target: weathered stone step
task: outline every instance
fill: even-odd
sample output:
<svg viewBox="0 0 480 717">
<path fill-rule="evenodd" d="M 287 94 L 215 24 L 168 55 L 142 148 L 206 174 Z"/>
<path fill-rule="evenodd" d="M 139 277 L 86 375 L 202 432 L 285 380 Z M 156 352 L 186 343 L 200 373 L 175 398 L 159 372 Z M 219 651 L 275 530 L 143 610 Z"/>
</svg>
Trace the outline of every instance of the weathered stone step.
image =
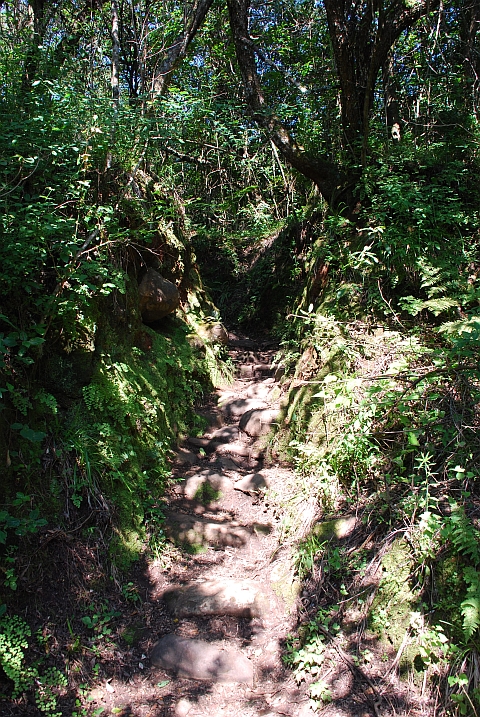
<svg viewBox="0 0 480 717">
<path fill-rule="evenodd" d="M 237 366 L 237 370 L 240 377 L 258 376 L 258 377 L 271 374 L 273 369 L 270 363 L 266 364 L 258 364 L 249 363 L 245 364 L 240 364 Z"/>
<path fill-rule="evenodd" d="M 253 686 L 254 673 L 252 663 L 244 654 L 237 650 L 224 650 L 212 643 L 180 637 L 173 634 L 169 634 L 161 638 L 154 647 L 151 654 L 151 662 L 153 666 L 172 671 L 179 677 L 203 681 L 209 681 L 227 683 L 245 683 Z"/>
<path fill-rule="evenodd" d="M 227 417 L 234 419 L 239 419 L 246 411 L 257 409 L 265 409 L 269 407 L 265 402 L 257 399 L 243 398 L 228 398 L 225 400 L 220 399 L 219 406 L 223 414 Z"/>
<path fill-rule="evenodd" d="M 222 579 L 190 584 L 185 586 L 169 589 L 163 596 L 170 613 L 176 617 L 225 615 L 248 618 L 260 618 L 268 614 L 270 608 L 268 599 L 263 595 L 259 585 L 251 581 L 242 581 L 230 579 Z"/>
<path fill-rule="evenodd" d="M 259 400 L 268 400 L 268 395 L 272 392 L 274 385 L 273 377 L 272 379 L 266 379 L 266 381 L 262 381 L 256 382 L 248 386 L 245 392 L 247 398 L 251 398 Z"/>
<path fill-rule="evenodd" d="M 239 429 L 251 437 L 258 437 L 266 434 L 270 431 L 271 427 L 279 417 L 280 413 L 278 409 L 261 408 L 257 409 L 252 409 L 244 413 L 241 418 L 239 424 Z"/>
<path fill-rule="evenodd" d="M 209 545 L 239 547 L 246 544 L 250 536 L 250 530 L 235 521 L 212 520 L 198 516 L 169 511 L 166 515 L 165 532 L 168 538 L 177 544 L 204 547 Z"/>
<path fill-rule="evenodd" d="M 205 469 L 189 477 L 180 483 L 175 487 L 174 492 L 183 496 L 189 500 L 192 500 L 197 497 L 204 500 L 208 498 L 209 494 L 213 497 L 215 493 L 224 495 L 233 489 L 232 481 L 226 476 L 220 473 Z"/>
<path fill-rule="evenodd" d="M 234 489 L 245 493 L 252 494 L 261 492 L 269 487 L 268 481 L 266 479 L 260 472 L 252 474 L 244 476 L 235 482 Z"/>
</svg>

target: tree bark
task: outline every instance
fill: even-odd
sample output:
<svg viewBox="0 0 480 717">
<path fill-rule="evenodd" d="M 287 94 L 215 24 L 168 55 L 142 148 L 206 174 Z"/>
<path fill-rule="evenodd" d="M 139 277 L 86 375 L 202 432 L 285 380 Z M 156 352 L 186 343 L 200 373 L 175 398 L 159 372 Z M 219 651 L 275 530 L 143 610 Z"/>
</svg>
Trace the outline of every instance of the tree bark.
<svg viewBox="0 0 480 717">
<path fill-rule="evenodd" d="M 214 0 L 196 0 L 184 31 L 171 46 L 168 51 L 166 56 L 160 66 L 156 69 L 153 80 L 152 96 L 156 97 L 164 95 L 172 78 L 174 72 L 185 57 L 189 47 L 197 32 L 203 23 L 208 12 Z"/>
<path fill-rule="evenodd" d="M 112 0 L 111 4 L 112 20 L 111 32 L 112 46 L 112 69 L 111 78 L 112 98 L 117 105 L 120 97 L 119 77 L 120 75 L 120 54 L 119 31 L 119 15 L 118 0 Z"/>
<path fill-rule="evenodd" d="M 266 105 L 256 65 L 255 46 L 249 35 L 248 26 L 248 18 L 251 0 L 228 0 L 228 8 L 236 55 L 245 91 L 246 101 L 252 117 L 258 125 L 262 127 L 287 162 L 294 168 L 317 185 L 322 195 L 333 206 L 337 199 L 346 189 L 348 181 L 335 164 L 323 158 L 310 156 L 299 147 L 294 138 L 277 117 Z"/>
<path fill-rule="evenodd" d="M 418 0 L 407 5 L 401 0 L 394 0 L 385 6 L 381 0 L 366 2 L 360 0 L 324 0 L 328 26 L 340 88 L 342 128 L 345 148 L 350 152 L 355 167 L 366 162 L 370 116 L 377 77 L 388 58 L 392 47 L 400 36 L 440 0 Z M 358 169 L 347 174 L 326 158 L 308 155 L 299 146 L 292 135 L 266 103 L 256 65 L 256 54 L 261 57 L 249 35 L 248 22 L 251 0 L 227 0 L 237 60 L 244 85 L 247 104 L 254 119 L 267 133 L 288 163 L 316 184 L 321 194 L 331 206 L 347 203 L 351 214 L 354 210 L 356 201 L 353 188 L 358 178 Z"/>
<path fill-rule="evenodd" d="M 394 66 L 393 56 L 391 53 L 383 67 L 382 76 L 385 111 L 385 120 L 387 129 L 391 138 L 395 143 L 401 140 L 401 125 L 400 114 Z"/>
</svg>

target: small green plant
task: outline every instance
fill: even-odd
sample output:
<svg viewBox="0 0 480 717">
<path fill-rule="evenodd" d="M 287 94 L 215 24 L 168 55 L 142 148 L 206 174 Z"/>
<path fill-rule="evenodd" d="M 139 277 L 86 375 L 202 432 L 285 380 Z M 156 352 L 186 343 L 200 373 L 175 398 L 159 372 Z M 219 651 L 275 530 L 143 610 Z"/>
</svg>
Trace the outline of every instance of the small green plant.
<svg viewBox="0 0 480 717">
<path fill-rule="evenodd" d="M 473 704 L 466 690 L 466 687 L 468 689 L 469 680 L 466 674 L 462 673 L 460 675 L 450 676 L 448 678 L 448 683 L 450 687 L 454 689 L 457 688 L 457 692 L 451 692 L 450 697 L 451 701 L 457 711 L 462 717 L 468 715 L 471 707 L 473 710 L 473 714 L 477 714 Z"/>
<path fill-rule="evenodd" d="M 197 489 L 194 496 L 195 500 L 196 500 L 207 506 L 212 503 L 219 501 L 221 499 L 222 495 L 221 491 L 215 489 L 213 485 L 207 481 L 203 481 Z"/>
<path fill-rule="evenodd" d="M 36 693 L 36 703 L 39 710 L 50 717 L 62 717 L 62 713 L 56 710 L 57 706 L 57 697 L 56 690 L 67 687 L 68 682 L 66 676 L 56 668 L 52 667 L 45 670 L 44 674 L 36 679 L 37 688 Z"/>
<path fill-rule="evenodd" d="M 33 683 L 35 676 L 35 671 L 31 668 L 26 667 L 25 662 L 25 651 L 29 645 L 28 638 L 31 637 L 31 630 L 25 621 L 18 616 L 9 617 L 7 616 L 0 621 L 0 663 L 7 677 L 12 680 L 14 685 L 12 695 L 14 699 L 24 691 L 29 689 Z"/>
<path fill-rule="evenodd" d="M 133 582 L 129 582 L 122 586 L 121 590 L 123 598 L 128 602 L 135 603 L 141 601 L 141 598 L 138 589 Z"/>
<path fill-rule="evenodd" d="M 299 578 L 302 579 L 307 575 L 311 573 L 319 557 L 324 554 L 326 546 L 328 541 L 312 533 L 297 545 L 294 558 L 295 565 Z"/>
<path fill-rule="evenodd" d="M 111 624 L 113 620 L 121 615 L 121 613 L 117 611 L 109 609 L 107 604 L 102 604 L 99 610 L 94 605 L 90 608 L 93 614 L 84 616 L 81 620 L 86 627 L 94 632 L 97 638 L 108 637 L 112 632 Z"/>
<path fill-rule="evenodd" d="M 12 698 L 17 698 L 24 692 L 28 692 L 35 688 L 35 698 L 38 709 L 50 717 L 63 717 L 57 709 L 57 690 L 67 687 L 67 679 L 63 673 L 55 667 L 47 668 L 43 673 L 39 673 L 39 663 L 27 666 L 25 652 L 29 646 L 29 639 L 31 635 L 31 630 L 27 623 L 19 616 L 4 616 L 0 621 L 0 664 L 6 675 L 13 683 Z"/>
<path fill-rule="evenodd" d="M 311 705 L 315 710 L 320 708 L 324 704 L 332 701 L 332 694 L 327 682 L 322 679 L 314 682 L 309 685 L 309 693 L 311 700 Z"/>
<path fill-rule="evenodd" d="M 325 646 L 323 637 L 317 634 L 316 636 L 312 637 L 301 647 L 297 642 L 291 638 L 287 643 L 287 647 L 286 652 L 283 658 L 285 664 L 293 670 L 294 677 L 298 684 L 318 675 L 325 659 Z"/>
</svg>

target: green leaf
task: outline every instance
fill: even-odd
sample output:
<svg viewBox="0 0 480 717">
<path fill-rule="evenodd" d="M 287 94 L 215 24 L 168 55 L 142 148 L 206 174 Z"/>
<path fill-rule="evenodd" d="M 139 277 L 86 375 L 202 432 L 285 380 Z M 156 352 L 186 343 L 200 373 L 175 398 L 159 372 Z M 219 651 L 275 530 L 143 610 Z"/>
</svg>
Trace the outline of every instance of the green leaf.
<svg viewBox="0 0 480 717">
<path fill-rule="evenodd" d="M 39 431 L 35 431 L 27 426 L 25 425 L 20 432 L 21 436 L 33 442 L 41 442 L 45 438 L 47 434 L 43 432 Z"/>
</svg>

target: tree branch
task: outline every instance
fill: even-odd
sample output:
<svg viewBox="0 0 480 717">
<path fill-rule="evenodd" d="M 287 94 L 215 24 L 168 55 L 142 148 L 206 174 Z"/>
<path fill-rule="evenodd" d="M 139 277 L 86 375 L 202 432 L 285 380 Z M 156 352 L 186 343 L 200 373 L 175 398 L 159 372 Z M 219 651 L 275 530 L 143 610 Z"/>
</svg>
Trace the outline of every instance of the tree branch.
<svg viewBox="0 0 480 717">
<path fill-rule="evenodd" d="M 196 34 L 203 23 L 208 12 L 214 0 L 196 0 L 194 5 L 186 27 L 184 31 L 170 47 L 165 58 L 155 73 L 153 80 L 153 87 L 152 91 L 153 97 L 158 97 L 164 95 L 171 81 L 174 72 L 185 57 L 189 47 Z"/>
<path fill-rule="evenodd" d="M 336 196 L 341 192 L 346 180 L 341 174 L 337 166 L 324 158 L 310 156 L 297 144 L 294 138 L 275 113 L 267 109 L 257 70 L 255 55 L 259 53 L 249 35 L 248 26 L 248 16 L 250 5 L 250 0 L 228 0 L 228 7 L 237 60 L 243 83 L 248 107 L 253 118 L 266 132 L 269 138 L 273 142 L 284 158 L 290 165 L 316 184 L 327 202 L 334 205 Z"/>
</svg>

